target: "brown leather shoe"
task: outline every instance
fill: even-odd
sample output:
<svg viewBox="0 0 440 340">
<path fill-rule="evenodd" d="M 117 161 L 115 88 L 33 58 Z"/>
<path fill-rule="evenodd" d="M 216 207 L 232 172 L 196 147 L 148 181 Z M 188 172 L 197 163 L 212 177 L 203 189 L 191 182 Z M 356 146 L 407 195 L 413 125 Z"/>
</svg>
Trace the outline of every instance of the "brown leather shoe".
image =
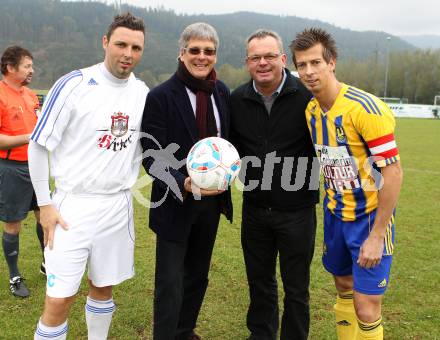
<svg viewBox="0 0 440 340">
<path fill-rule="evenodd" d="M 202 338 L 197 334 L 193 331 L 194 332 L 192 332 L 188 335 L 187 340 L 202 340 Z"/>
</svg>

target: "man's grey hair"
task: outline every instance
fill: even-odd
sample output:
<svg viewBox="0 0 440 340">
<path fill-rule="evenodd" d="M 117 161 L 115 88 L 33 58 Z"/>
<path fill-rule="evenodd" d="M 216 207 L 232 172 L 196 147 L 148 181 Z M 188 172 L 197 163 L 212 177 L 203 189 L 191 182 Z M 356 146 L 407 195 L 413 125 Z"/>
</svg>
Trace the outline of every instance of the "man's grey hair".
<svg viewBox="0 0 440 340">
<path fill-rule="evenodd" d="M 265 29 L 258 29 L 249 36 L 246 41 L 246 51 L 248 50 L 248 46 L 251 40 L 256 39 L 262 39 L 268 37 L 273 37 L 277 42 L 280 53 L 284 53 L 283 44 L 282 40 L 280 36 L 277 32 L 271 30 Z"/>
<path fill-rule="evenodd" d="M 216 50 L 219 46 L 219 40 L 218 35 L 215 29 L 210 25 L 206 23 L 202 22 L 197 22 L 199 23 L 194 23 L 186 27 L 181 34 L 179 40 L 179 49 L 181 50 L 187 47 L 190 40 L 193 39 L 208 40 L 213 42 Z"/>
</svg>

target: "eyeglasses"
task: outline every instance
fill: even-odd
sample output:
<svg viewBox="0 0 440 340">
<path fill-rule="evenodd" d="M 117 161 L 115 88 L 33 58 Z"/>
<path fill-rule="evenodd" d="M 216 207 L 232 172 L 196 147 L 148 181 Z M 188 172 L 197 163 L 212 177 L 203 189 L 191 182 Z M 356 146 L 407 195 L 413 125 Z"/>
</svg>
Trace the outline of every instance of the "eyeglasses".
<svg viewBox="0 0 440 340">
<path fill-rule="evenodd" d="M 198 47 L 193 47 L 189 48 L 185 48 L 183 49 L 191 55 L 198 55 L 202 53 L 202 51 L 205 56 L 214 56 L 216 53 L 216 49 L 202 49 Z"/>
<path fill-rule="evenodd" d="M 256 63 L 260 62 L 263 57 L 265 61 L 270 62 L 274 61 L 275 60 L 280 56 L 283 55 L 280 53 L 276 54 L 270 53 L 269 54 L 263 55 L 255 55 L 247 56 L 247 60 L 252 63 Z"/>
</svg>

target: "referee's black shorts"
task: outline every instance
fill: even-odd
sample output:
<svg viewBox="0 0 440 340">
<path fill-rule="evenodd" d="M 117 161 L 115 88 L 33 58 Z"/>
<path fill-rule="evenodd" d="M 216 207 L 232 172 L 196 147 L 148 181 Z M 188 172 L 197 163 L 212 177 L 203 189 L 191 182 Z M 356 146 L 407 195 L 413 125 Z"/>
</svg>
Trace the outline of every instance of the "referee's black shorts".
<svg viewBox="0 0 440 340">
<path fill-rule="evenodd" d="M 0 159 L 0 221 L 13 223 L 24 220 L 27 217 L 28 211 L 38 209 L 35 195 L 31 181 L 27 162 Z"/>
</svg>

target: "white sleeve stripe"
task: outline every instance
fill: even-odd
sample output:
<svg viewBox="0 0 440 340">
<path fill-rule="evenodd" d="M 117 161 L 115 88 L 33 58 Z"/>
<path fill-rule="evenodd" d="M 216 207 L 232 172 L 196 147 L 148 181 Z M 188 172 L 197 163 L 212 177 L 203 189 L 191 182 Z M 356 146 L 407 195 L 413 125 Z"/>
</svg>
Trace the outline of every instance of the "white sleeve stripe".
<svg viewBox="0 0 440 340">
<path fill-rule="evenodd" d="M 47 114 L 49 110 L 50 109 L 47 108 L 52 106 L 55 99 L 58 95 L 57 91 L 62 84 L 64 82 L 73 74 L 75 74 L 80 71 L 74 71 L 64 76 L 57 81 L 53 87 L 53 90 L 50 91 L 49 95 L 46 99 L 45 105 L 43 106 L 44 110 L 41 115 L 41 118 L 38 123 L 36 127 L 32 136 L 33 138 L 35 134 L 40 128 L 40 126 L 43 120 Z"/>
<path fill-rule="evenodd" d="M 395 140 L 388 142 L 387 143 L 370 148 L 370 152 L 374 155 L 382 153 L 396 148 L 397 146 Z"/>
<path fill-rule="evenodd" d="M 61 79 L 55 86 L 52 92 L 50 97 L 45 100 L 49 100 L 48 101 L 47 105 L 44 110 L 34 131 L 31 137 L 32 140 L 37 141 L 47 121 L 51 111 L 61 91 L 70 80 L 82 75 L 81 71 L 75 71 L 70 73 Z"/>
<path fill-rule="evenodd" d="M 36 141 L 37 141 L 40 135 L 42 130 L 46 124 L 48 118 L 55 102 L 59 95 L 61 91 L 67 83 L 70 80 L 81 75 L 81 71 L 73 71 L 64 77 L 55 85 L 54 89 L 51 94 L 50 98 L 47 99 L 48 103 L 43 112 L 40 120 L 31 138 Z"/>
</svg>

